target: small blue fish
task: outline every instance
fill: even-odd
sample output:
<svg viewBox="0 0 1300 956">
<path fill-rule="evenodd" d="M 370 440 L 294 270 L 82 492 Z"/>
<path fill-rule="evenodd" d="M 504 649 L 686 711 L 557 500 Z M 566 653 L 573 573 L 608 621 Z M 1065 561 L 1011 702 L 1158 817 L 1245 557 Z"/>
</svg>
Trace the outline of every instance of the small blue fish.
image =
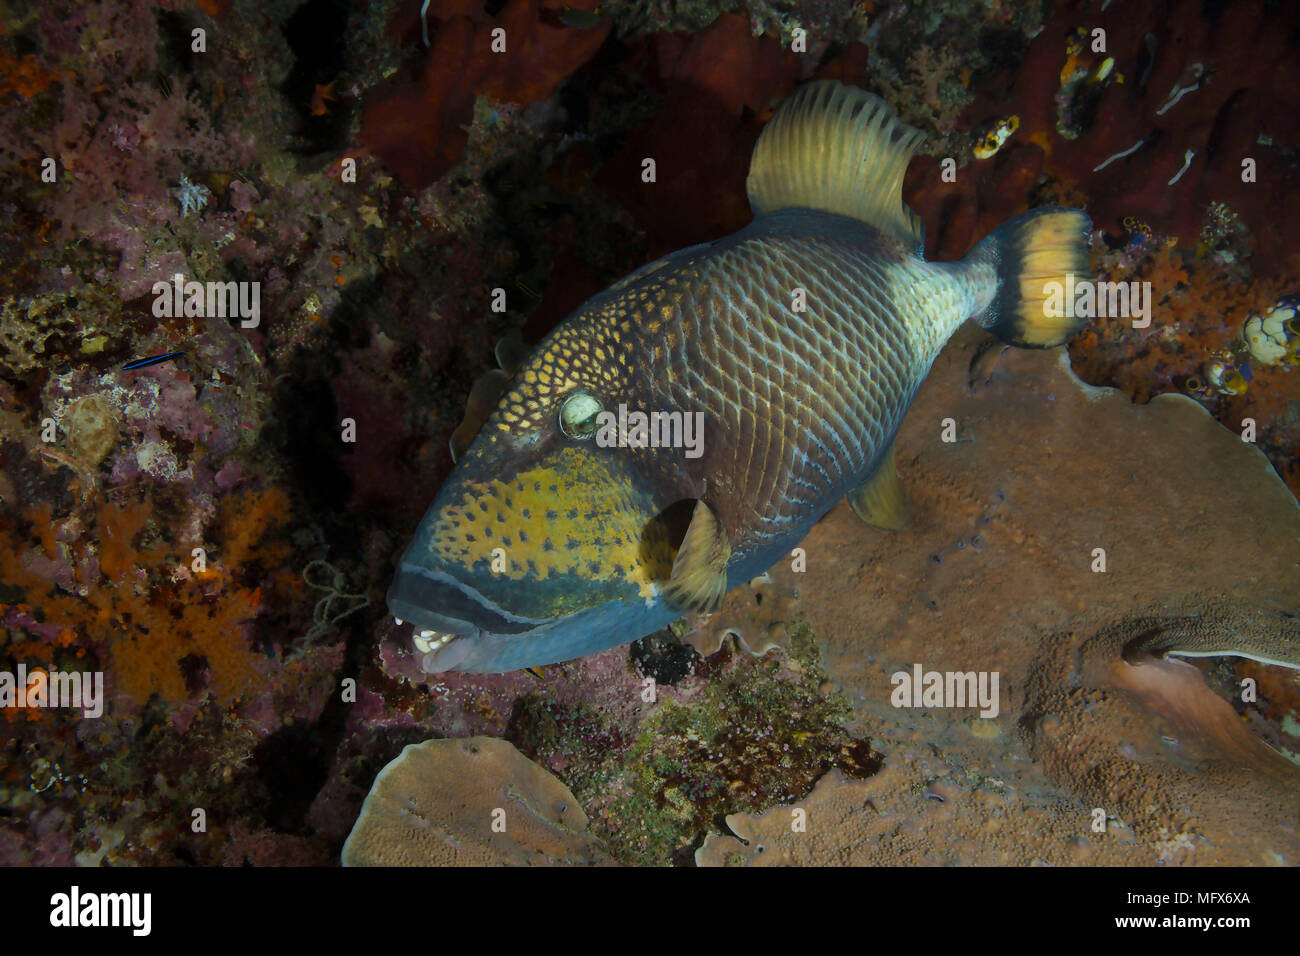
<svg viewBox="0 0 1300 956">
<path fill-rule="evenodd" d="M 182 355 L 186 354 L 185 349 L 171 352 L 138 360 L 128 363 L 121 368 L 124 370 L 131 370 L 155 365 L 178 357 Z"/>
<path fill-rule="evenodd" d="M 609 22 L 602 14 L 600 6 L 591 11 L 566 6 L 560 13 L 558 18 L 564 25 L 582 30 L 593 29 Z"/>
</svg>

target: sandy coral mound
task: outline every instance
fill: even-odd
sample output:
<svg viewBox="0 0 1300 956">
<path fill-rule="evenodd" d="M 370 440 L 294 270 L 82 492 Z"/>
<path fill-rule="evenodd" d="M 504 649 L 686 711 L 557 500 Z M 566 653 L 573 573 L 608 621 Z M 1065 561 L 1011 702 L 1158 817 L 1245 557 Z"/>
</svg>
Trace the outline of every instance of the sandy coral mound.
<svg viewBox="0 0 1300 956">
<path fill-rule="evenodd" d="M 740 587 L 692 636 L 707 653 L 724 633 L 737 632 L 752 649 L 780 632 L 769 609 L 774 602 L 809 625 L 825 646 L 827 673 L 849 696 L 860 728 L 885 755 L 885 770 L 860 785 L 825 778 L 809 798 L 807 831 L 792 831 L 790 807 L 727 822 L 750 843 L 714 835 L 701 852 L 700 862 L 947 863 L 1300 863 L 1300 772 L 1246 729 L 1254 704 L 1219 697 L 1191 664 L 1155 656 L 1172 646 L 1236 645 L 1266 655 L 1295 655 L 1300 597 L 1300 507 L 1260 453 L 1182 396 L 1162 396 L 1138 407 L 1117 391 L 1082 386 L 1054 352 L 980 352 L 985 337 L 967 333 L 948 346 L 929 376 L 898 438 L 899 469 L 913 506 L 912 524 L 896 535 L 865 527 L 841 504 L 805 540 L 806 573 L 779 563 L 759 589 Z M 919 663 L 926 671 L 998 672 L 1000 714 L 983 718 L 972 708 L 895 708 L 890 675 Z M 834 822 L 832 838 L 817 837 L 818 819 Z M 956 441 L 944 442 L 945 419 L 955 426 Z"/>
<path fill-rule="evenodd" d="M 504 865 L 508 866 L 595 865 L 611 862 L 597 841 L 587 833 L 587 817 L 573 794 L 552 775 L 528 759 L 506 741 L 481 736 L 464 739 L 436 739 L 410 745 L 379 774 L 342 852 L 342 862 L 349 866 Z"/>
<path fill-rule="evenodd" d="M 1132 833 L 1120 830 L 1109 840 L 1080 832 L 1057 843 L 1034 842 L 1028 835 L 1037 832 L 1053 837 L 1055 831 L 1068 830 L 1075 810 L 1070 800 L 1041 785 L 1022 790 L 995 779 L 974 785 L 939 777 L 917 788 L 913 765 L 900 763 L 863 782 L 846 780 L 836 770 L 821 779 L 809 797 L 789 807 L 775 807 L 760 815 L 732 814 L 725 819 L 733 835 L 710 834 L 694 857 L 699 866 L 874 865 L 1014 865 L 1131 862 Z"/>
</svg>

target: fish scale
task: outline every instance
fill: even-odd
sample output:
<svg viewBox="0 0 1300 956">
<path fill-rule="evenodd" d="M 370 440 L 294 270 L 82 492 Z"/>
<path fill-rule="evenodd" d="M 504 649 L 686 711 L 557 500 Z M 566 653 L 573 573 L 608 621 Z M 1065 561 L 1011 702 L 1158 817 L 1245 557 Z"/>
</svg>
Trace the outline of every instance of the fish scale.
<svg viewBox="0 0 1300 956">
<path fill-rule="evenodd" d="M 703 408 L 710 451 L 698 466 L 728 486 L 735 500 L 764 517 L 759 523 L 737 525 L 747 533 L 732 541 L 742 555 L 753 541 L 771 537 L 771 525 L 787 525 L 821 513 L 863 475 L 893 435 L 932 356 L 919 361 L 912 339 L 920 339 L 903 316 L 918 309 L 886 299 L 886 261 L 904 258 L 902 246 L 862 224 L 810 210 L 795 210 L 758 223 L 710 252 L 676 319 L 683 327 L 682 341 L 694 343 L 660 366 L 648 365 L 643 376 L 647 384 L 669 380 L 692 383 L 694 388 L 669 388 L 662 407 Z M 791 312 L 791 296 L 796 286 L 807 290 L 807 312 Z M 931 269 L 924 272 L 926 286 L 955 282 L 951 274 Z M 929 320 L 956 324 L 947 314 Z M 854 277 L 852 286 L 836 279 L 835 275 Z M 762 408 L 761 395 L 779 397 Z"/>
</svg>

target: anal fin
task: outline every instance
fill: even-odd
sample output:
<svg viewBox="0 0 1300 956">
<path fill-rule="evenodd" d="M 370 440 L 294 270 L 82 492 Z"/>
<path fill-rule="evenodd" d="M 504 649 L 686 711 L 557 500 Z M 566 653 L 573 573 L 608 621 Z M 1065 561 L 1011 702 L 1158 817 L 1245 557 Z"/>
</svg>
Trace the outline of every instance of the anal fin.
<svg viewBox="0 0 1300 956">
<path fill-rule="evenodd" d="M 897 476 L 895 447 L 892 443 L 875 471 L 867 481 L 846 496 L 856 515 L 868 524 L 886 530 L 898 531 L 904 527 L 910 515 L 910 509 Z"/>
<path fill-rule="evenodd" d="M 701 500 L 697 500 L 690 522 L 674 561 L 669 581 L 662 591 L 665 601 L 673 610 L 703 612 L 715 610 L 721 603 L 727 589 L 726 569 L 731 553 L 731 546 L 725 530 L 711 508 Z"/>
</svg>

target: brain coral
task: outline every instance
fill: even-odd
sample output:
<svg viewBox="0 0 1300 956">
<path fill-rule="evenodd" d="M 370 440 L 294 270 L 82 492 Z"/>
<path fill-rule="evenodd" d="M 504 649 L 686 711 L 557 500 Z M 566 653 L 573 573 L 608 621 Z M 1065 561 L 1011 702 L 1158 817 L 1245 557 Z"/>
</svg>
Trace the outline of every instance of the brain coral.
<svg viewBox="0 0 1300 956">
<path fill-rule="evenodd" d="M 436 739 L 410 745 L 381 771 L 343 848 L 342 863 L 347 866 L 505 865 L 509 866 L 594 865 L 612 862 L 595 839 L 587 833 L 587 817 L 573 794 L 553 776 L 521 754 L 509 742 L 487 737 Z"/>
</svg>

